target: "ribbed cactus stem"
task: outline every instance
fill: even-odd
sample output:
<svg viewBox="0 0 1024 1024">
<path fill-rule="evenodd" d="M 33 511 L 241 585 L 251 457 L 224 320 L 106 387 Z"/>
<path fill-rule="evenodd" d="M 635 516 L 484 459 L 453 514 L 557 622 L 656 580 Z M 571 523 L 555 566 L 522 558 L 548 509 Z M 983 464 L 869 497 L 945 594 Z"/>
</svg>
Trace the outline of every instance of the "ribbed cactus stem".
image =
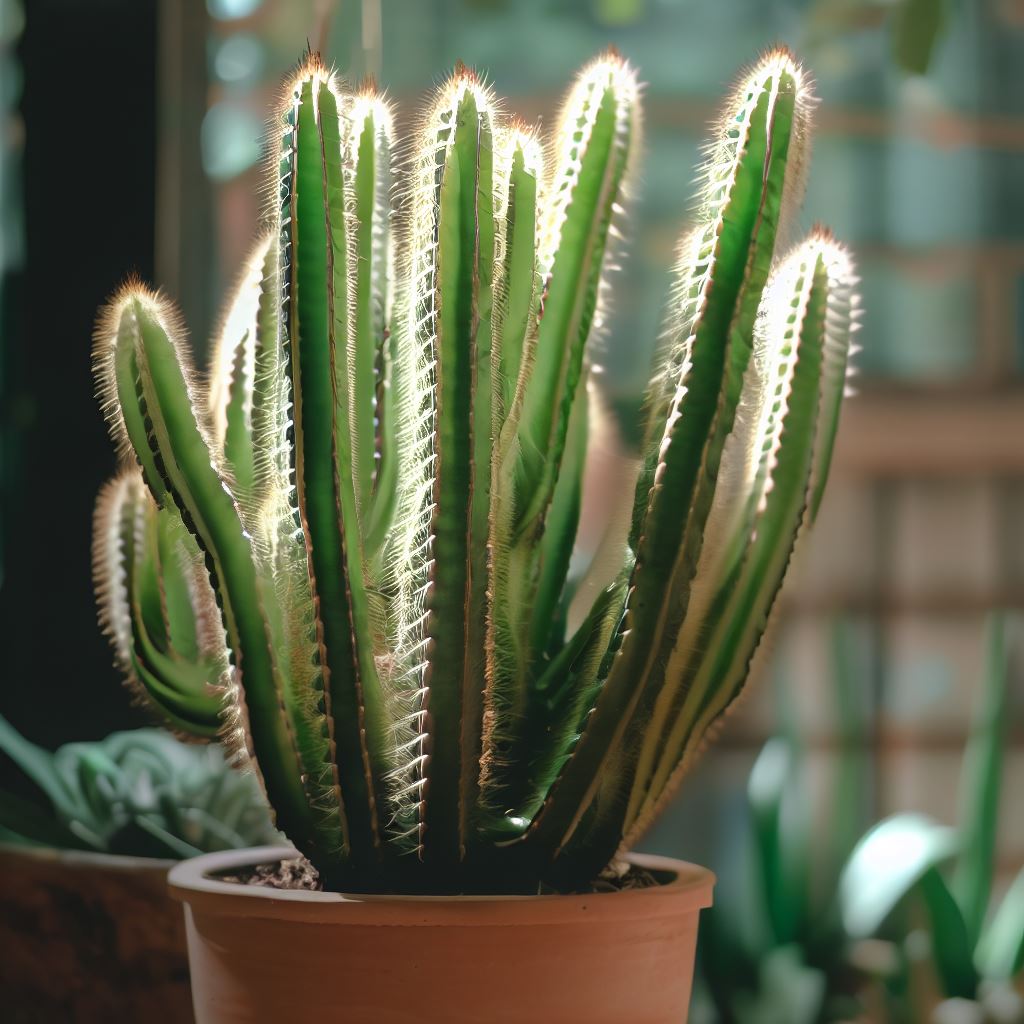
<svg viewBox="0 0 1024 1024">
<path fill-rule="evenodd" d="M 533 131 L 514 124 L 501 139 L 501 156 L 496 184 L 499 210 L 497 246 L 501 272 L 496 286 L 495 307 L 495 333 L 499 362 L 497 374 L 500 385 L 497 390 L 495 408 L 495 439 L 499 436 L 513 405 L 524 353 L 535 325 L 540 280 L 538 260 L 538 206 L 543 178 L 543 156 L 540 142 Z"/>
<path fill-rule="evenodd" d="M 158 510 L 137 471 L 127 469 L 105 486 L 97 501 L 94 523 L 93 570 L 101 622 L 115 650 L 116 661 L 136 699 L 155 704 L 166 724 L 184 738 L 214 739 L 220 730 L 222 700 L 217 690 L 227 666 L 227 654 L 213 593 L 207 581 L 200 556 L 173 510 Z"/>
<path fill-rule="evenodd" d="M 254 486 L 255 467 L 252 428 L 258 323 L 267 239 L 253 250 L 245 264 L 218 335 L 212 355 L 212 371 L 208 398 L 213 444 L 223 452 L 224 469 L 229 473 L 236 494 L 249 494 Z"/>
<path fill-rule="evenodd" d="M 849 335 L 853 275 L 850 257 L 825 234 L 816 233 L 783 261 L 766 290 L 755 343 L 757 366 L 748 383 L 750 404 L 745 423 L 738 424 L 743 445 L 735 464 L 722 469 L 740 476 L 751 469 L 743 493 L 728 492 L 712 514 L 733 527 L 715 538 L 717 551 L 708 547 L 698 568 L 698 578 L 724 581 L 712 598 L 685 625 L 678 638 L 671 668 L 683 677 L 678 695 L 664 690 L 652 721 L 665 723 L 662 733 L 650 730 L 641 763 L 657 766 L 649 777 L 639 773 L 627 813 L 627 830 L 643 831 L 690 764 L 693 752 L 713 720 L 729 706 L 742 685 L 771 611 L 801 525 L 810 512 L 809 505 L 828 439 L 822 433 L 833 430 L 845 367 Z M 747 507 L 740 517 L 730 517 L 730 506 Z"/>
<path fill-rule="evenodd" d="M 492 608 L 494 654 L 486 683 L 490 749 L 483 774 L 490 806 L 510 809 L 509 820 L 521 818 L 522 774 L 492 771 L 492 762 L 531 760 L 530 744 L 551 727 L 547 700 L 530 687 L 530 677 L 542 664 L 553 633 L 551 622 L 564 591 L 565 576 L 576 533 L 587 430 L 587 343 L 600 304 L 606 253 L 613 221 L 620 212 L 639 132 L 639 90 L 633 69 L 617 55 L 609 52 L 583 69 L 564 104 L 539 212 L 538 262 L 542 283 L 522 357 L 516 396 L 501 431 L 497 455 L 495 523 L 492 550 L 495 585 Z M 529 788 L 545 779 L 541 769 Z"/>
<path fill-rule="evenodd" d="M 430 506 L 429 595 L 422 627 L 429 660 L 424 669 L 421 725 L 424 738 L 419 776 L 425 784 L 419 800 L 423 859 L 444 866 L 456 866 L 474 840 L 472 820 L 481 755 L 482 693 L 486 659 L 488 544 L 490 511 L 493 387 L 491 327 L 495 241 L 494 137 L 492 99 L 470 70 L 461 69 L 440 90 L 425 124 L 414 198 L 414 282 L 411 300 L 414 337 L 430 362 L 432 440 L 428 470 L 433 480 Z"/>
<path fill-rule="evenodd" d="M 304 705 L 304 697 L 289 690 L 279 660 L 283 652 L 271 646 L 265 608 L 272 595 L 253 562 L 252 543 L 223 477 L 216 468 L 217 458 L 195 410 L 205 407 L 195 385 L 176 318 L 159 296 L 131 287 L 115 299 L 110 320 L 119 326 L 107 343 L 117 349 L 132 348 L 139 376 L 129 393 L 118 395 L 122 409 L 136 403 L 146 414 L 148 452 L 161 473 L 164 494 L 169 494 L 203 551 L 220 604 L 238 683 L 237 698 L 244 692 L 245 716 L 252 734 L 252 746 L 265 752 L 259 762 L 267 793 L 283 827 L 309 848 L 337 840 L 335 823 L 321 821 L 327 796 L 315 792 L 323 783 L 323 766 L 301 762 L 296 732 L 322 728 Z M 97 359 L 102 385 L 113 386 L 120 382 L 102 376 L 108 361 Z M 112 362 L 119 363 L 122 357 L 118 352 Z"/>
<path fill-rule="evenodd" d="M 393 506 L 397 461 L 392 434 L 394 416 L 391 404 L 389 365 L 392 361 L 391 336 L 394 264 L 391 217 L 393 125 L 390 107 L 371 90 L 358 95 L 352 104 L 345 150 L 352 187 L 352 208 L 349 225 L 354 255 L 351 344 L 354 354 L 349 364 L 348 389 L 350 432 L 354 442 L 353 460 L 361 519 L 386 523 Z M 371 505 L 379 502 L 383 511 L 371 510 Z"/>
<path fill-rule="evenodd" d="M 293 462 L 299 514 L 306 543 L 320 651 L 327 687 L 325 709 L 332 719 L 339 782 L 348 824 L 348 837 L 355 863 L 368 865 L 375 859 L 380 837 L 379 811 L 384 783 L 382 699 L 374 661 L 363 562 L 350 414 L 350 377 L 359 360 L 349 343 L 352 253 L 347 221 L 341 100 L 332 77 L 313 60 L 297 74 L 285 108 L 282 164 L 284 244 L 282 259 L 287 268 L 284 325 L 289 344 L 294 446 Z"/>
</svg>

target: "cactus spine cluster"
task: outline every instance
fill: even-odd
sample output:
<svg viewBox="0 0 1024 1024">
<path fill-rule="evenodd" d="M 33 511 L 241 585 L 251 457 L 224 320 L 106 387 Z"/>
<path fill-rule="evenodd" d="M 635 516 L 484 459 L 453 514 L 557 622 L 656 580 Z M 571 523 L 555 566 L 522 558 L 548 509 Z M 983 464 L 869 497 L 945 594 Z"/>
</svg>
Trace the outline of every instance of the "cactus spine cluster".
<svg viewBox="0 0 1024 1024">
<path fill-rule="evenodd" d="M 711 726 L 742 690 L 799 534 L 815 517 L 825 481 L 843 390 L 855 302 L 850 257 L 821 229 L 778 260 L 776 242 L 799 200 L 809 141 L 810 87 L 790 54 L 774 51 L 744 74 L 725 105 L 702 176 L 697 225 L 681 246 L 673 293 L 648 395 L 646 436 L 630 515 L 613 516 L 598 557 L 569 572 L 580 516 L 588 438 L 602 410 L 589 385 L 594 328 L 608 299 L 606 273 L 640 143 L 640 97 L 633 69 L 612 52 L 580 72 L 546 152 L 533 132 L 503 117 L 490 90 L 462 66 L 437 92 L 399 168 L 390 105 L 374 91 L 349 92 L 313 57 L 293 75 L 279 109 L 280 150 L 272 172 L 275 201 L 222 327 L 208 383 L 195 377 L 177 314 L 165 298 L 132 281 L 102 313 L 94 342 L 98 386 L 127 466 L 98 502 L 95 561 L 104 620 L 126 675 L 177 730 L 207 737 L 217 728 L 262 781 L 281 827 L 334 887 L 413 891 L 523 891 L 585 884 L 658 813 Z"/>
</svg>

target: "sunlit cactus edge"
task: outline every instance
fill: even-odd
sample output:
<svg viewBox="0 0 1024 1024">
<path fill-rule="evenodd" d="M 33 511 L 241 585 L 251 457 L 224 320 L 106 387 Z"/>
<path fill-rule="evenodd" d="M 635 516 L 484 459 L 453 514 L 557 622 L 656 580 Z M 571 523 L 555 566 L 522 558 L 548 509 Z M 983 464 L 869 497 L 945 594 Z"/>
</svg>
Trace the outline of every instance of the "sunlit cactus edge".
<svg viewBox="0 0 1024 1024">
<path fill-rule="evenodd" d="M 785 252 L 807 170 L 813 100 L 806 77 L 790 54 L 776 49 L 745 71 L 726 101 L 699 178 L 696 223 L 682 240 L 645 406 L 645 440 L 626 514 L 612 515 L 596 555 L 577 546 L 588 444 L 604 413 L 592 376 L 595 330 L 612 298 L 607 277 L 627 211 L 641 135 L 640 89 L 633 68 L 611 51 L 581 71 L 549 143 L 502 112 L 490 88 L 462 65 L 438 90 L 408 142 L 397 140 L 390 103 L 372 88 L 350 91 L 314 56 L 303 62 L 282 93 L 268 216 L 221 325 L 208 381 L 193 371 L 183 328 L 171 301 L 133 280 L 102 311 L 94 340 L 98 390 L 125 466 L 98 499 L 94 559 L 102 620 L 130 685 L 179 733 L 221 737 L 262 782 L 281 829 L 318 868 L 328 887 L 407 892 L 522 892 L 583 887 L 651 823 L 747 679 L 798 538 L 817 515 L 835 436 L 857 306 L 851 257 L 822 227 Z"/>
</svg>

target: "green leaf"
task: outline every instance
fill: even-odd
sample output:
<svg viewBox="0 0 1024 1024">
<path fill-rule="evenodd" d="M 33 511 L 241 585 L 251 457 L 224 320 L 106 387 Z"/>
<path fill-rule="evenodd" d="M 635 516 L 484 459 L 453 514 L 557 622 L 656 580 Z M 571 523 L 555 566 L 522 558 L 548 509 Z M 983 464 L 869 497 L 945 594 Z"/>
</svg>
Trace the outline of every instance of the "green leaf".
<svg viewBox="0 0 1024 1024">
<path fill-rule="evenodd" d="M 89 848 L 82 838 L 66 827 L 60 819 L 56 819 L 51 810 L 19 795 L 0 790 L 0 831 L 4 842 L 21 842 L 31 845 L 40 845 L 64 849 Z"/>
<path fill-rule="evenodd" d="M 973 999 L 977 993 L 978 976 L 973 964 L 972 944 L 964 917 L 950 889 L 936 868 L 931 866 L 921 877 L 918 884 L 929 914 L 933 957 L 947 997 Z"/>
<path fill-rule="evenodd" d="M 899 0 L 892 17 L 892 46 L 897 65 L 910 74 L 924 75 L 928 71 L 935 49 L 948 22 L 947 0 Z"/>
<path fill-rule="evenodd" d="M 1003 756 L 1007 723 L 1007 692 L 1008 656 L 1005 638 L 1005 622 L 1001 616 L 994 616 L 989 624 L 985 670 L 980 704 L 975 713 L 962 770 L 960 824 L 961 848 L 953 879 L 953 893 L 963 913 L 972 947 L 977 943 L 988 910 L 995 864 Z"/>
<path fill-rule="evenodd" d="M 982 934 L 975 951 L 975 963 L 978 970 L 985 978 L 1001 981 L 1011 981 L 1024 967 L 1024 869 L 1016 877 L 997 909 L 991 921 Z"/>
<path fill-rule="evenodd" d="M 875 935 L 898 904 L 909 894 L 928 871 L 948 861 L 957 851 L 958 843 L 955 831 L 918 814 L 901 814 L 889 818 L 872 828 L 856 846 L 842 874 L 839 893 L 844 926 L 853 938 L 865 938 Z"/>
<path fill-rule="evenodd" d="M 789 738 L 779 736 L 768 741 L 756 761 L 748 783 L 748 799 L 752 810 L 767 911 L 776 942 L 782 946 L 801 939 L 808 909 L 811 866 L 807 846 L 809 839 L 806 818 L 798 820 L 800 813 L 806 806 L 806 796 L 800 786 L 798 752 Z"/>
<path fill-rule="evenodd" d="M 24 738 L 7 720 L 0 716 L 0 751 L 7 755 L 28 778 L 37 786 L 60 813 L 68 813 L 77 805 L 76 790 L 66 786 L 55 766 L 52 754 Z"/>
</svg>

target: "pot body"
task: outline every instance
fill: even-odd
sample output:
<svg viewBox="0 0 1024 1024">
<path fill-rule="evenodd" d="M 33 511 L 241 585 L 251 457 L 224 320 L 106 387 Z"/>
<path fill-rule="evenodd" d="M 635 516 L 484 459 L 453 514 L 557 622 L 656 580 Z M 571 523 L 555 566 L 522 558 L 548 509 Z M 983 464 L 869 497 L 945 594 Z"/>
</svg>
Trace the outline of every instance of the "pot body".
<svg viewBox="0 0 1024 1024">
<path fill-rule="evenodd" d="M 0 1017 L 13 1024 L 51 1024 L 56 1021 L 105 1024 L 116 1021 L 145 1021 L 149 1024 L 183 1024 L 193 1021 L 184 930 L 179 907 L 168 896 L 165 879 L 173 861 L 3 845 L 0 854 Z"/>
<path fill-rule="evenodd" d="M 175 866 L 170 875 L 171 892 L 184 903 L 197 1024 L 285 1022 L 292 1024 L 512 1024 L 685 1024 L 690 995 L 699 911 L 710 904 L 714 877 L 709 871 L 679 861 L 637 856 L 632 861 L 657 873 L 666 882 L 652 888 L 586 895 L 522 897 L 395 897 L 283 891 L 219 881 L 214 874 L 294 856 L 294 850 L 267 848 L 199 857 Z"/>
</svg>

